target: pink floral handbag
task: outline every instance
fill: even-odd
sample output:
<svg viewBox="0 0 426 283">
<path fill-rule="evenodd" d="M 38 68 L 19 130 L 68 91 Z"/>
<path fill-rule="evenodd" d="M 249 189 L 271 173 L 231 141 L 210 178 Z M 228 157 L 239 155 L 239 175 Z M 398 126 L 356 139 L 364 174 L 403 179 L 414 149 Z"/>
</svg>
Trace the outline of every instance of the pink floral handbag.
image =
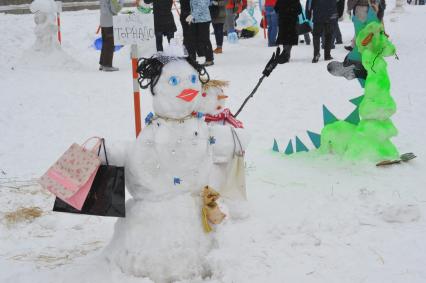
<svg viewBox="0 0 426 283">
<path fill-rule="evenodd" d="M 81 210 L 89 192 L 98 169 L 101 163 L 98 153 L 102 139 L 98 137 L 89 138 L 82 146 L 75 143 L 57 160 L 39 180 L 42 187 L 48 190 L 68 204 L 79 210 Z M 97 139 L 97 142 L 90 151 L 85 147 L 88 142 L 93 139 Z"/>
</svg>

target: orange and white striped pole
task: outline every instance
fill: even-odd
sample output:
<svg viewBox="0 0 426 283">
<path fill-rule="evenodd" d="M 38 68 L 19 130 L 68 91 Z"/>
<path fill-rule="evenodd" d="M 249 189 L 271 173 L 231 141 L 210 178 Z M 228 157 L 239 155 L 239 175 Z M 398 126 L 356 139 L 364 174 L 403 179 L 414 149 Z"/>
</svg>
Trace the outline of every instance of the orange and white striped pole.
<svg viewBox="0 0 426 283">
<path fill-rule="evenodd" d="M 57 35 L 59 43 L 61 44 L 61 39 L 62 41 L 61 34 L 61 26 L 60 17 L 60 13 L 62 10 L 62 3 L 61 1 L 57 1 L 56 3 L 57 7 L 57 23 L 58 31 L 58 35 Z"/>
<path fill-rule="evenodd" d="M 140 96 L 140 90 L 138 80 L 138 73 L 136 72 L 138 65 L 137 49 L 137 45 L 133 44 L 132 43 L 131 48 L 132 71 L 133 83 L 134 105 L 135 121 L 135 126 L 136 136 L 137 138 L 142 129 L 141 122 L 141 117 Z"/>
</svg>

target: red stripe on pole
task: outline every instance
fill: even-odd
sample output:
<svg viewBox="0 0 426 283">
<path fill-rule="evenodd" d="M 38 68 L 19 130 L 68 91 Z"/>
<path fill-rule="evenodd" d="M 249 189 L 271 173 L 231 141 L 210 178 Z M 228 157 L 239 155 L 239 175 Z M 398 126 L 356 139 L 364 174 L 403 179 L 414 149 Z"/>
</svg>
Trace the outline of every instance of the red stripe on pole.
<svg viewBox="0 0 426 283">
<path fill-rule="evenodd" d="M 134 104 L 135 120 L 135 124 L 136 136 L 137 138 L 142 129 L 141 124 L 141 118 L 140 99 L 140 93 L 138 92 L 134 92 Z"/>
<path fill-rule="evenodd" d="M 137 138 L 142 129 L 141 122 L 141 113 L 140 100 L 140 96 L 139 87 L 137 87 L 137 88 L 138 89 L 134 89 L 134 106 L 135 120 L 135 126 L 136 136 Z M 138 76 L 137 72 L 136 72 L 138 64 L 138 60 L 136 58 L 132 58 L 132 74 L 133 80 L 137 80 Z M 136 88 L 135 84 L 134 83 L 134 88 Z M 131 55 L 135 56 L 135 53 Z"/>
<path fill-rule="evenodd" d="M 60 13 L 57 13 L 57 18 L 58 34 L 58 40 L 61 45 L 61 36 L 60 21 Z"/>
<path fill-rule="evenodd" d="M 263 23 L 264 23 L 263 25 L 264 37 L 266 40 L 266 22 L 265 11 L 262 11 Z"/>
</svg>

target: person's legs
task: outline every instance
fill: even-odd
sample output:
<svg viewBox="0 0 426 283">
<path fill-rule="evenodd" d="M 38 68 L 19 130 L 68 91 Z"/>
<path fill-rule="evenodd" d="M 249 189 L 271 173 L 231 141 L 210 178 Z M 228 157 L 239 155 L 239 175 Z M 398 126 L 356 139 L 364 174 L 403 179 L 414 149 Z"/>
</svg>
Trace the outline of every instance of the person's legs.
<svg viewBox="0 0 426 283">
<path fill-rule="evenodd" d="M 278 29 L 278 17 L 274 9 L 274 7 L 270 6 L 266 6 L 265 8 L 265 12 L 266 20 L 268 24 L 268 46 L 276 46 L 276 42 Z"/>
<path fill-rule="evenodd" d="M 283 51 L 286 55 L 286 61 L 288 62 L 290 59 L 291 55 L 292 45 L 283 45 Z"/>
<path fill-rule="evenodd" d="M 325 40 L 324 45 L 324 59 L 326 60 L 330 60 L 332 59 L 331 55 L 331 51 L 333 35 L 333 23 L 325 23 L 324 26 L 323 31 Z"/>
<path fill-rule="evenodd" d="M 223 34 L 224 24 L 222 23 L 214 23 L 213 25 L 215 37 L 216 42 L 216 46 L 219 48 L 222 48 L 223 44 L 223 42 L 224 32 Z"/>
<path fill-rule="evenodd" d="M 235 15 L 233 11 L 233 9 L 226 9 L 225 25 L 225 29 L 227 32 L 227 33 L 235 31 Z"/>
<path fill-rule="evenodd" d="M 310 45 L 311 41 L 309 33 L 304 33 L 306 34 L 303 34 L 306 45 Z"/>
<path fill-rule="evenodd" d="M 335 24 L 334 28 L 334 32 L 335 44 L 341 44 L 343 43 L 342 39 L 342 35 L 340 29 L 338 21 L 336 21 Z"/>
<path fill-rule="evenodd" d="M 188 53 L 188 55 L 191 59 L 196 60 L 196 56 L 195 51 L 193 36 L 190 25 L 185 21 L 185 17 L 181 17 L 180 20 L 182 28 L 183 34 L 183 44 L 185 47 Z"/>
<path fill-rule="evenodd" d="M 173 37 L 174 39 L 174 32 L 167 32 L 166 35 L 168 42 L 169 44 L 170 42 L 170 41 Z"/>
<path fill-rule="evenodd" d="M 114 48 L 113 27 L 103 27 L 101 28 L 102 40 L 102 46 L 99 64 L 103 67 L 112 67 Z"/>
<path fill-rule="evenodd" d="M 162 41 L 163 39 L 163 33 L 161 32 L 155 32 L 156 44 L 156 48 L 158 52 L 161 51 L 163 51 Z"/>
<path fill-rule="evenodd" d="M 210 38 L 210 31 L 209 26 L 210 28 L 210 22 L 206 22 L 202 23 L 197 23 L 198 27 L 198 37 L 197 37 L 199 44 L 200 49 L 202 49 L 205 57 L 206 59 L 206 63 L 209 62 L 213 63 L 213 52 L 211 43 Z"/>
<path fill-rule="evenodd" d="M 319 60 L 320 52 L 320 39 L 323 32 L 323 24 L 319 23 L 314 23 L 313 32 L 313 40 L 314 54 L 314 58 L 317 57 L 318 57 Z"/>
</svg>

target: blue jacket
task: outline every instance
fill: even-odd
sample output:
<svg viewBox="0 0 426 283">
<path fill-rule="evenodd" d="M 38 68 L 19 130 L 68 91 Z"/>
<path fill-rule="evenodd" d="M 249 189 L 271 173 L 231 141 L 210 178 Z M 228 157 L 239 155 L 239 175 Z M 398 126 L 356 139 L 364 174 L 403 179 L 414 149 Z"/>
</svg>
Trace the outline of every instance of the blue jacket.
<svg viewBox="0 0 426 283">
<path fill-rule="evenodd" d="M 210 0 L 190 0 L 191 12 L 191 14 L 193 18 L 193 22 L 196 23 L 210 22 L 211 21 L 210 10 L 209 11 Z"/>
</svg>

